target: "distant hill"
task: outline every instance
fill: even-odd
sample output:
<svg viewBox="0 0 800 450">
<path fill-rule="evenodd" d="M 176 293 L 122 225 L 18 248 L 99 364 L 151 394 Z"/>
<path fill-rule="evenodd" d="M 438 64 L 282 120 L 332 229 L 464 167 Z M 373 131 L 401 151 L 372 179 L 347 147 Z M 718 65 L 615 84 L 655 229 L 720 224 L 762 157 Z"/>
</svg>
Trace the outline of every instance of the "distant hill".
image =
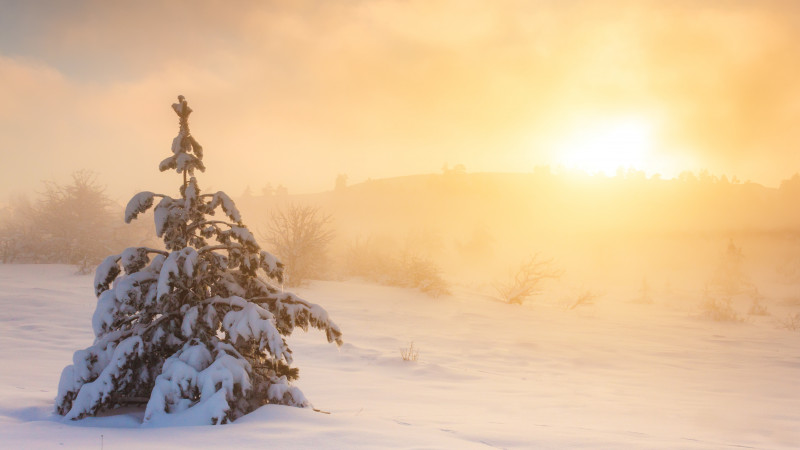
<svg viewBox="0 0 800 450">
<path fill-rule="evenodd" d="M 270 211 L 288 202 L 317 205 L 333 217 L 337 235 L 332 252 L 340 259 L 366 242 L 367 247 L 390 252 L 424 254 L 440 263 L 448 274 L 460 274 L 463 280 L 486 280 L 499 275 L 526 256 L 538 253 L 555 258 L 573 278 L 610 280 L 613 276 L 626 281 L 693 267 L 699 279 L 704 279 L 731 238 L 744 248 L 748 263 L 773 271 L 800 265 L 800 176 L 785 181 L 779 188 L 769 188 L 758 184 L 733 182 L 704 174 L 685 174 L 676 179 L 664 180 L 633 172 L 616 177 L 592 176 L 580 173 L 554 173 L 543 169 L 532 173 L 455 173 L 416 175 L 374 180 L 314 195 L 250 196 L 238 200 L 249 223 L 266 224 Z"/>
<path fill-rule="evenodd" d="M 553 174 L 545 169 L 532 173 L 459 173 L 415 175 L 367 181 L 337 190 L 312 195 L 253 197 L 239 199 L 249 217 L 265 221 L 269 210 L 283 202 L 300 202 L 316 204 L 333 214 L 337 221 L 355 230 L 402 231 L 410 227 L 446 230 L 452 235 L 469 233 L 476 228 L 489 228 L 500 234 L 576 234 L 604 232 L 659 234 L 712 233 L 767 233 L 800 231 L 800 180 L 796 177 L 783 183 L 778 190 L 753 183 L 739 183 L 703 174 L 667 180 L 646 177 L 638 171 L 615 177 L 577 173 Z"/>
</svg>

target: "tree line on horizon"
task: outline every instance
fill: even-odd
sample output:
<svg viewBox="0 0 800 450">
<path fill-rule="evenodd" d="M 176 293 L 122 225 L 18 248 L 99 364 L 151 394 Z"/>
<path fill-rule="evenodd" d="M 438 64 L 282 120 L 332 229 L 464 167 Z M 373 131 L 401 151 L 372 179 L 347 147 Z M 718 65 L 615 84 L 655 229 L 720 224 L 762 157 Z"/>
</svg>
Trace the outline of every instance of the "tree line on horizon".
<svg viewBox="0 0 800 450">
<path fill-rule="evenodd" d="M 458 212 L 435 223 L 439 229 L 442 222 L 465 223 L 459 212 L 481 209 L 501 198 L 510 205 L 494 214 L 498 221 L 521 221 L 514 217 L 527 210 L 540 211 L 534 229 L 552 222 L 557 226 L 566 204 L 572 212 L 562 220 L 575 223 L 592 216 L 594 226 L 628 231 L 636 223 L 643 229 L 698 231 L 728 230 L 770 232 L 800 232 L 800 213 L 792 206 L 800 202 L 800 173 L 783 180 L 777 188 L 768 188 L 756 183 L 715 175 L 706 170 L 697 172 L 687 171 L 672 179 L 646 175 L 643 171 L 621 170 L 613 177 L 569 170 L 553 170 L 547 166 L 539 166 L 527 174 L 468 173 L 462 164 L 451 168 L 443 166 L 441 173 L 373 180 L 347 186 L 345 175 L 338 175 L 334 191 L 311 196 L 311 203 L 347 222 L 347 217 L 371 211 L 390 220 L 413 213 L 424 223 L 427 216 L 447 215 L 441 205 Z M 28 263 L 53 262 L 77 265 L 84 271 L 90 270 L 111 247 L 145 243 L 149 231 L 145 225 L 123 226 L 120 217 L 122 207 L 110 199 L 95 173 L 84 170 L 73 173 L 71 182 L 63 185 L 49 180 L 33 201 L 22 195 L 3 208 L 0 217 L 0 263 Z M 262 196 L 256 196 L 248 189 L 241 197 L 244 210 L 266 224 L 281 205 L 302 202 L 281 185 L 278 193 L 275 189 L 262 190 Z"/>
</svg>

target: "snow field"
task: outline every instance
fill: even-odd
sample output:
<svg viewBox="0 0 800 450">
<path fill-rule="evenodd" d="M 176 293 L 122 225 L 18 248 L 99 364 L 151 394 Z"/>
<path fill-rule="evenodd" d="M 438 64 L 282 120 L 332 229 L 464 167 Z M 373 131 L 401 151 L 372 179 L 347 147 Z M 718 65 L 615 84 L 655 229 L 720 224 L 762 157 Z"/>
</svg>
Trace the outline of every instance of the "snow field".
<svg viewBox="0 0 800 450">
<path fill-rule="evenodd" d="M 0 438 L 3 448 L 99 448 L 102 434 L 104 448 L 264 448 L 379 448 L 794 448 L 800 440 L 800 394 L 795 387 L 800 375 L 800 333 L 778 329 L 769 316 L 740 323 L 714 322 L 701 317 L 692 295 L 654 293 L 654 304 L 630 303 L 635 294 L 610 291 L 593 305 L 567 310 L 558 294 L 540 297 L 523 306 L 503 304 L 471 290 L 457 287 L 451 297 L 432 299 L 415 291 L 351 282 L 315 282 L 295 293 L 324 307 L 343 330 L 345 345 L 337 350 L 314 331 L 298 331 L 288 340 L 301 376 L 296 384 L 315 407 L 330 414 L 304 409 L 268 405 L 228 426 L 178 427 L 168 421 L 142 428 L 142 410 L 70 422 L 52 413 L 60 371 L 71 362 L 72 353 L 92 343 L 91 317 L 96 304 L 91 276 L 75 276 L 73 267 L 40 265 L 0 265 L 0 418 Z M 413 341 L 419 352 L 419 362 L 402 361 L 399 352 Z M 768 304 L 775 315 L 792 307 Z"/>
</svg>

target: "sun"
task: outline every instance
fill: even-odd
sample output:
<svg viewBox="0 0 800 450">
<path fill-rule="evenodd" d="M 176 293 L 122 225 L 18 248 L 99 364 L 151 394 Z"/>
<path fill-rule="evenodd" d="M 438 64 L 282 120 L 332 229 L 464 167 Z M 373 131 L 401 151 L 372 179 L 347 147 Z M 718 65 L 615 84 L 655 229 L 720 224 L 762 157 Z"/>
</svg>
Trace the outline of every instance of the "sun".
<svg viewBox="0 0 800 450">
<path fill-rule="evenodd" d="M 648 119 L 637 117 L 619 118 L 596 120 L 589 124 L 584 124 L 576 127 L 554 146 L 557 162 L 567 167 L 579 169 L 591 173 L 603 173 L 610 176 L 615 174 L 619 168 L 631 168 L 645 171 L 652 169 L 649 165 L 655 145 L 653 125 Z"/>
</svg>

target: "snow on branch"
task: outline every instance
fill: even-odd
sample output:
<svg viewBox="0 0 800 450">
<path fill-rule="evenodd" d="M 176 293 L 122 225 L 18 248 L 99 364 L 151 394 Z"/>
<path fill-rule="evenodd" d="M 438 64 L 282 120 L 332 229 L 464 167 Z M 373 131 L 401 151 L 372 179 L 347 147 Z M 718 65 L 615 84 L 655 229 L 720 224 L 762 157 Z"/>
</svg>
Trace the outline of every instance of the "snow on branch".
<svg viewBox="0 0 800 450">
<path fill-rule="evenodd" d="M 121 272 L 119 265 L 120 255 L 112 255 L 105 258 L 98 266 L 95 272 L 94 284 L 96 297 L 99 297 L 103 292 L 108 290 L 111 284 Z"/>
<path fill-rule="evenodd" d="M 184 345 L 182 349 L 167 359 L 164 364 L 161 374 L 157 377 L 153 391 L 145 411 L 144 424 L 151 423 L 168 414 L 188 417 L 190 422 L 221 424 L 227 422 L 231 415 L 231 405 L 238 395 L 245 395 L 253 389 L 249 374 L 253 367 L 230 345 L 218 342 L 211 350 L 204 344 L 194 340 Z"/>
<path fill-rule="evenodd" d="M 67 419 L 75 419 L 94 414 L 101 405 L 110 402 L 111 393 L 123 387 L 137 375 L 132 369 L 131 364 L 132 359 L 143 356 L 144 344 L 140 336 L 132 336 L 122 341 L 114 348 L 112 356 L 97 378 L 90 382 L 83 384 L 75 399 L 71 403 L 71 408 L 64 414 Z M 76 383 L 63 375 L 59 387 L 59 393 Z"/>
<path fill-rule="evenodd" d="M 235 204 L 226 193 L 220 191 L 214 194 L 209 204 L 210 209 L 214 209 L 218 206 L 221 206 L 224 213 L 232 220 L 237 223 L 241 223 L 242 221 L 241 215 Z"/>
<path fill-rule="evenodd" d="M 325 332 L 328 342 L 335 343 L 339 346 L 343 344 L 341 330 L 334 322 L 330 320 L 328 313 L 320 306 L 304 300 L 291 293 L 286 292 L 278 295 L 276 306 L 279 318 L 291 328 L 298 327 L 306 331 L 309 326 Z"/>
<path fill-rule="evenodd" d="M 156 294 L 156 298 L 160 300 L 165 296 L 172 292 L 173 288 L 177 288 L 181 287 L 176 281 L 194 276 L 196 264 L 198 259 L 198 253 L 194 248 L 188 247 L 180 251 L 171 252 L 162 265 L 159 275 Z"/>
<path fill-rule="evenodd" d="M 148 191 L 144 191 L 137 194 L 129 201 L 126 207 L 124 219 L 126 223 L 130 223 L 134 219 L 141 213 L 144 212 L 152 206 L 154 198 L 157 194 Z"/>
<path fill-rule="evenodd" d="M 156 233 L 159 238 L 163 236 L 168 224 L 180 219 L 175 216 L 183 212 L 176 200 L 169 197 L 164 197 L 155 208 L 154 213 L 154 217 L 156 229 Z"/>
<path fill-rule="evenodd" d="M 239 339 L 257 341 L 260 350 L 268 350 L 275 360 L 284 359 L 289 365 L 292 361 L 291 351 L 275 325 L 275 319 L 272 313 L 257 304 L 248 301 L 240 297 L 234 296 L 223 298 L 217 296 L 206 301 L 211 304 L 228 305 L 239 309 L 232 309 L 225 314 L 222 323 L 223 328 L 235 344 Z"/>
<path fill-rule="evenodd" d="M 278 280 L 278 282 L 282 282 L 283 278 L 283 265 L 275 256 L 268 252 L 262 250 L 260 253 L 260 268 L 265 271 L 267 275 L 271 278 Z"/>
</svg>

